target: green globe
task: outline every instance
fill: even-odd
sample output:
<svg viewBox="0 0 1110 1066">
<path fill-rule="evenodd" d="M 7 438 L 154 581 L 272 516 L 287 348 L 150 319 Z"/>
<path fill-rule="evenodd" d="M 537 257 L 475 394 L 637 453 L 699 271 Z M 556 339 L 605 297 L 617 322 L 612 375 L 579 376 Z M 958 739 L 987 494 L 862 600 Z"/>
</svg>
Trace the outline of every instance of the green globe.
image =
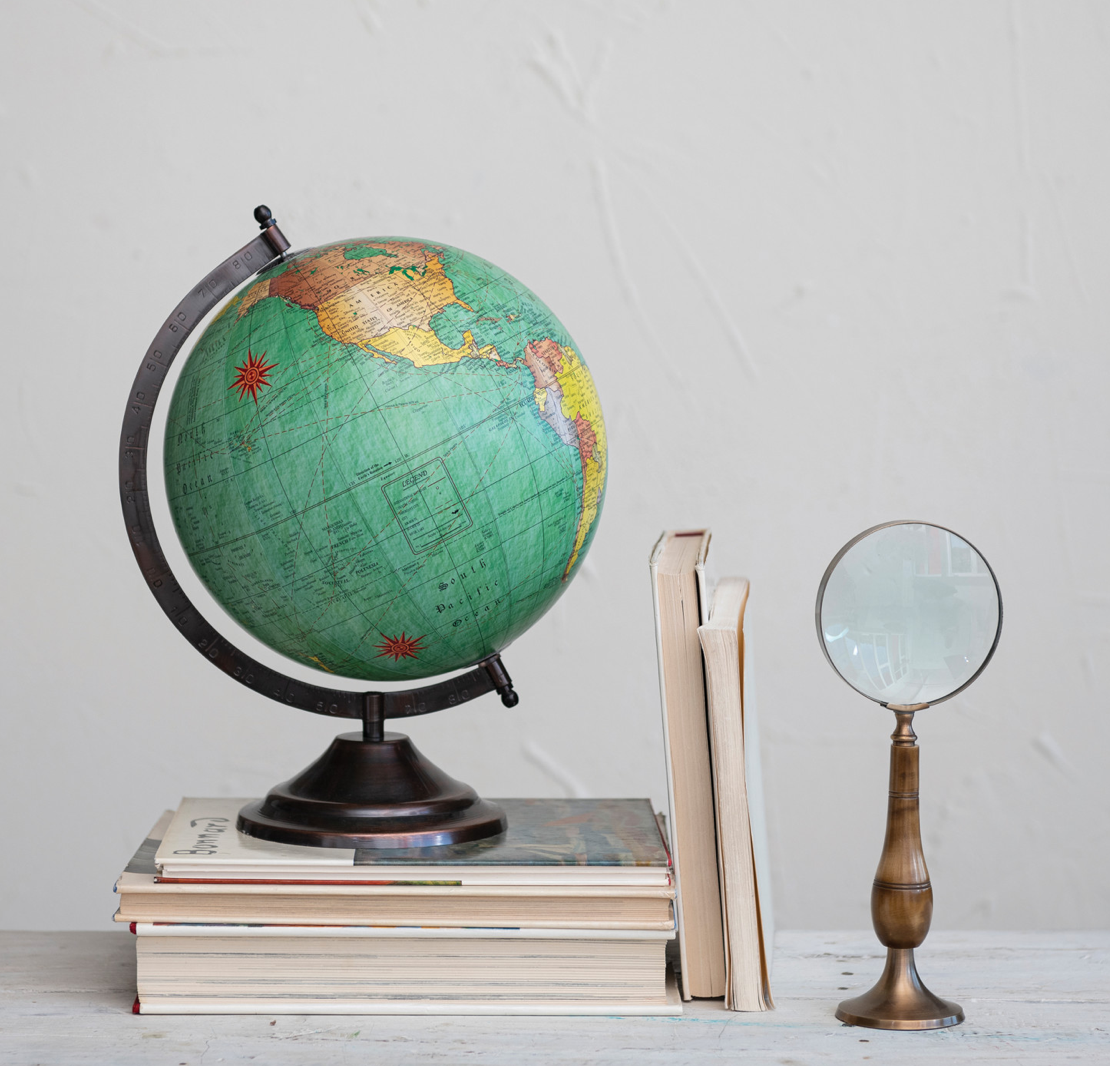
<svg viewBox="0 0 1110 1066">
<path fill-rule="evenodd" d="M 357 239 L 303 251 L 268 269 L 237 293 L 197 341 L 172 396 L 165 439 L 165 476 L 173 521 L 191 564 L 217 601 L 246 629 L 270 647 L 295 660 L 344 677 L 378 681 L 422 678 L 469 665 L 503 648 L 535 622 L 560 596 L 586 556 L 601 513 L 608 467 L 604 421 L 592 378 L 566 329 L 535 294 L 497 266 L 457 248 L 410 239 Z"/>
</svg>

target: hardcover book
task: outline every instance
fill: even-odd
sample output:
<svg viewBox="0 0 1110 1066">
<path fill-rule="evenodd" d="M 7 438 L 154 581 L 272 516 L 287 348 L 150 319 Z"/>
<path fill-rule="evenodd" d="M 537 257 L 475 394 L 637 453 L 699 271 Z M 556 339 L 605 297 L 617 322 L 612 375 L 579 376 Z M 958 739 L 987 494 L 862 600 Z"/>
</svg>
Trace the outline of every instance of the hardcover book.
<svg viewBox="0 0 1110 1066">
<path fill-rule="evenodd" d="M 709 619 L 704 565 L 711 536 L 707 530 L 663 533 L 649 559 L 655 614 L 661 702 L 670 810 L 670 827 L 677 896 L 676 913 L 680 962 L 680 985 L 683 998 L 721 996 L 725 990 L 724 938 L 717 861 L 714 802 L 706 712 L 706 693 L 698 626 Z"/>
</svg>

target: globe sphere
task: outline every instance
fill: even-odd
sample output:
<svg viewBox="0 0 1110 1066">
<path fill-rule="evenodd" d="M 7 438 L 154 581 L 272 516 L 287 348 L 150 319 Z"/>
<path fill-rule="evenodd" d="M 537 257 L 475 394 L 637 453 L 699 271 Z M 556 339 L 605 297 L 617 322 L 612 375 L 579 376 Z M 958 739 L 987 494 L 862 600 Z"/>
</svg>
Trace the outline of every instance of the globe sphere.
<svg viewBox="0 0 1110 1066">
<path fill-rule="evenodd" d="M 457 669 L 500 651 L 550 609 L 583 563 L 602 511 L 607 473 L 606 429 L 592 377 L 569 333 L 540 299 L 511 275 L 475 255 L 441 244 L 399 237 L 349 240 L 302 251 L 265 271 L 236 294 L 203 333 L 185 363 L 169 408 L 164 455 L 167 492 L 175 527 L 191 564 L 214 598 L 249 632 L 281 654 L 328 673 L 364 680 L 410 680 Z"/>
</svg>

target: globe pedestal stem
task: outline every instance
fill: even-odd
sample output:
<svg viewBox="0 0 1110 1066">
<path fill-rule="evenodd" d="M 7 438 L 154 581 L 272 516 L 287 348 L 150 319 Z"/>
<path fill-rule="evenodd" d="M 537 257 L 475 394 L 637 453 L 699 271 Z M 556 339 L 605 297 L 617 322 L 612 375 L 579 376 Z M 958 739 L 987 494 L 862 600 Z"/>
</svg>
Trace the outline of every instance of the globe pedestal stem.
<svg viewBox="0 0 1110 1066">
<path fill-rule="evenodd" d="M 384 699 L 382 694 L 378 692 L 367 692 L 364 699 L 363 716 L 363 739 L 367 742 L 381 742 L 384 738 Z"/>
<path fill-rule="evenodd" d="M 381 731 L 380 717 L 375 724 L 366 718 L 363 733 L 339 734 L 324 754 L 299 775 L 271 789 L 265 799 L 247 804 L 240 812 L 236 827 L 243 833 L 275 842 L 321 847 L 360 848 L 411 848 L 461 843 L 495 835 L 507 829 L 506 816 L 498 806 L 480 798 L 471 787 L 452 778 L 421 754 L 406 735 Z M 365 735 L 373 728 L 378 729 L 378 740 Z"/>
</svg>

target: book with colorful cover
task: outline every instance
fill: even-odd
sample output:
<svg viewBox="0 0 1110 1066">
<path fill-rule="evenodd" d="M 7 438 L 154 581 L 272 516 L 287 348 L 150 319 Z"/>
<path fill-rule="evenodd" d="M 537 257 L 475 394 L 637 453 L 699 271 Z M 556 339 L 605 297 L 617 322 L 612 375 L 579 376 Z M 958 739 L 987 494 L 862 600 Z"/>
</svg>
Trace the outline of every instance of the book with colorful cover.
<svg viewBox="0 0 1110 1066">
<path fill-rule="evenodd" d="M 560 929 L 583 928 L 673 930 L 673 886 L 614 885 L 462 885 L 455 882 L 338 882 L 245 880 L 241 881 L 162 881 L 154 859 L 174 812 L 168 810 L 153 828 L 116 883 L 119 902 L 116 922 L 144 922 L 321 925 L 435 925 L 443 927 L 503 927 Z"/>
<path fill-rule="evenodd" d="M 386 849 L 316 848 L 275 843 L 240 834 L 235 828 L 238 811 L 248 798 L 185 799 L 172 819 L 154 857 L 161 881 L 235 881 L 240 880 L 346 882 L 456 882 L 461 885 L 522 884 L 671 886 L 670 859 L 650 802 L 645 799 L 503 799 L 495 801 L 506 811 L 508 831 L 483 840 L 435 847 Z"/>
</svg>

